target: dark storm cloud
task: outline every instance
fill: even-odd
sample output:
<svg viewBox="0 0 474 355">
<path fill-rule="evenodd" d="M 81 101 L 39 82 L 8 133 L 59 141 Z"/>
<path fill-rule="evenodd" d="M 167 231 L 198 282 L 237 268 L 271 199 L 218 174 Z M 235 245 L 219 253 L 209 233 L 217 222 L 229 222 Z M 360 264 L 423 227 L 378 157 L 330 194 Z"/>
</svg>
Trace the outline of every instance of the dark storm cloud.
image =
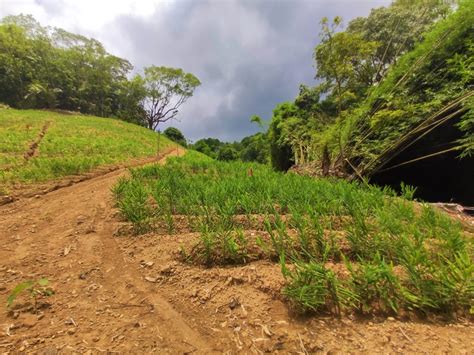
<svg viewBox="0 0 474 355">
<path fill-rule="evenodd" d="M 226 140 L 239 139 L 256 131 L 256 127 L 248 121 L 254 113 L 268 119 L 275 104 L 295 98 L 300 83 L 315 84 L 312 55 L 313 49 L 318 40 L 319 22 L 323 16 L 332 17 L 340 15 L 347 21 L 354 17 L 367 15 L 371 8 L 388 4 L 387 0 L 368 1 L 358 0 L 321 1 L 299 0 L 274 1 L 266 0 L 199 0 L 195 1 L 179 0 L 158 8 L 154 14 L 146 19 L 130 16 L 121 16 L 108 26 L 112 30 L 108 38 L 121 53 L 135 64 L 138 69 L 151 64 L 179 67 L 198 76 L 202 84 L 180 113 L 180 122 L 170 123 L 183 130 L 186 136 L 194 140 L 199 138 L 211 136 Z"/>
</svg>

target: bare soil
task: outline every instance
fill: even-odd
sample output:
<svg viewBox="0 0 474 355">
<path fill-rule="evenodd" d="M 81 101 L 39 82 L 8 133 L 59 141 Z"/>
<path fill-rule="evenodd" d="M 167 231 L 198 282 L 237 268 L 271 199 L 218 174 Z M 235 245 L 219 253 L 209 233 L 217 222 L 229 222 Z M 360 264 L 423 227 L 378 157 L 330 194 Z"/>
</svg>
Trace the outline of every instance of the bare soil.
<svg viewBox="0 0 474 355">
<path fill-rule="evenodd" d="M 281 294 L 281 288 L 284 284 L 278 265 L 266 260 L 258 260 L 243 266 L 209 268 L 183 263 L 178 257 L 180 247 L 195 242 L 197 235 L 191 232 L 176 235 L 152 234 L 137 237 L 117 232 L 125 227 L 115 208 L 110 190 L 119 177 L 127 174 L 126 169 L 122 168 L 30 198 L 25 198 L 0 207 L 0 300 L 4 305 L 11 290 L 25 280 L 47 277 L 55 292 L 52 296 L 39 299 L 36 312 L 26 294 L 16 300 L 12 309 L 0 308 L 0 353 L 38 352 L 47 354 L 66 353 L 189 353 L 197 354 L 218 353 L 406 353 L 471 353 L 474 346 L 474 326 L 467 320 L 450 321 L 439 319 L 396 319 L 384 316 L 361 319 L 347 316 L 339 319 L 329 315 L 301 316 L 293 312 Z M 175 151 L 169 154 L 182 154 Z"/>
</svg>

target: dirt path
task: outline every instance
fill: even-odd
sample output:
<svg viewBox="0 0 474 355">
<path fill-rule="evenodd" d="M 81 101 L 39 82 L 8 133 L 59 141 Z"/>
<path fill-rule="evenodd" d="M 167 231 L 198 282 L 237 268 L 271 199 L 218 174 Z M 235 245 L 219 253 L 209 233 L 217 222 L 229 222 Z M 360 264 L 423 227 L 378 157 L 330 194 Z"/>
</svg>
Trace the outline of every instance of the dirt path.
<svg viewBox="0 0 474 355">
<path fill-rule="evenodd" d="M 123 169 L 58 190 L 37 198 L 22 200 L 0 208 L 0 288 L 2 307 L 10 290 L 25 280 L 47 277 L 56 294 L 47 299 L 50 308 L 41 310 L 39 316 L 28 312 L 7 312 L 5 308 L 0 311 L 0 354 L 4 351 L 40 350 L 51 354 L 61 350 L 69 352 L 85 352 L 116 351 L 124 353 L 131 351 L 181 353 L 195 352 L 204 353 L 212 352 L 212 346 L 208 339 L 189 327 L 183 317 L 141 277 L 135 265 L 128 265 L 113 237 L 117 224 L 110 189 L 120 176 L 125 175 L 127 170 Z M 24 296 L 18 298 L 17 304 L 23 306 L 28 299 Z M 174 151 L 173 155 L 183 153 Z"/>
<path fill-rule="evenodd" d="M 0 207 L 0 303 L 0 353 L 37 352 L 46 354 L 67 353 L 191 353 L 195 354 L 222 353 L 283 353 L 302 354 L 317 353 L 471 353 L 474 346 L 474 326 L 467 320 L 455 322 L 377 317 L 358 319 L 351 317 L 340 319 L 322 315 L 305 318 L 292 314 L 280 291 L 284 282 L 277 264 L 263 260 L 240 266 L 207 268 L 185 264 L 178 260 L 177 255 L 181 246 L 191 244 L 197 237 L 195 233 L 167 234 L 151 234 L 138 237 L 120 236 L 116 233 L 123 225 L 114 207 L 110 189 L 119 177 L 127 174 L 124 168 L 32 198 L 25 199 Z M 27 296 L 20 296 L 11 312 L 2 307 L 10 291 L 20 282 L 41 277 L 48 277 L 55 294 L 45 300 L 48 304 L 36 314 L 28 310 Z"/>
</svg>

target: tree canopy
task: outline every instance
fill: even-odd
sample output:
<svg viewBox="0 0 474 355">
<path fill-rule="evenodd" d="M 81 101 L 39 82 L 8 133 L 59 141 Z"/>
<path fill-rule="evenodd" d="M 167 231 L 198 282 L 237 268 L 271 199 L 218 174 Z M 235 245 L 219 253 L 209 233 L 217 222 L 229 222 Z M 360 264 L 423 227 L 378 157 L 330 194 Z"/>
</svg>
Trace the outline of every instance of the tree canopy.
<svg viewBox="0 0 474 355">
<path fill-rule="evenodd" d="M 146 119 L 148 128 L 155 130 L 160 123 L 166 122 L 176 117 L 179 111 L 179 107 L 190 97 L 193 95 L 195 88 L 201 84 L 198 78 L 190 73 L 185 73 L 182 69 L 174 68 L 151 66 L 145 68 L 143 80 L 146 95 L 143 101 L 143 105 L 146 113 Z"/>
<path fill-rule="evenodd" d="M 217 159 L 221 161 L 231 161 L 236 160 L 239 158 L 238 153 L 236 149 L 230 146 L 226 145 L 223 145 L 219 150 L 217 155 Z"/>
<path fill-rule="evenodd" d="M 171 140 L 185 147 L 187 144 L 186 140 L 182 132 L 178 129 L 174 127 L 169 127 L 164 130 L 163 134 Z"/>
<path fill-rule="evenodd" d="M 6 16 L 0 23 L 0 101 L 14 107 L 23 108 L 57 108 L 103 116 L 115 116 L 122 112 L 134 111 L 139 114 L 139 110 L 135 107 L 138 103 L 123 99 L 123 95 L 128 95 L 126 88 L 128 81 L 127 76 L 133 66 L 126 60 L 112 55 L 106 51 L 100 42 L 56 28 L 42 27 L 32 16 Z"/>
</svg>

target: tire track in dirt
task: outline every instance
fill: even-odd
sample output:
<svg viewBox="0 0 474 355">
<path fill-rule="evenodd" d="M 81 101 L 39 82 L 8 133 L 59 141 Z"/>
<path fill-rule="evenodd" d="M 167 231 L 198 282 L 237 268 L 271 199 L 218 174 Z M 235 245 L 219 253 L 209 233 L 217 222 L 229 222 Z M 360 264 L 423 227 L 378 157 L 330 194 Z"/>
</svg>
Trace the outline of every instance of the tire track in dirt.
<svg viewBox="0 0 474 355">
<path fill-rule="evenodd" d="M 113 236 L 118 223 L 110 189 L 119 177 L 126 174 L 126 170 L 122 169 L 47 194 L 38 198 L 21 200 L 0 208 L 0 295 L 4 301 L 10 290 L 25 280 L 47 277 L 56 293 L 45 301 L 50 304 L 37 315 L 27 310 L 28 299 L 24 296 L 19 297 L 13 310 L 8 313 L 5 309 L 0 312 L 0 350 L 10 352 L 27 351 L 55 353 L 60 351 L 75 352 L 88 352 L 115 351 L 120 352 L 213 353 L 212 339 L 191 328 L 179 311 L 175 309 L 144 280 L 135 266 L 125 259 Z M 181 155 L 183 151 L 174 151 L 170 155 Z"/>
</svg>

